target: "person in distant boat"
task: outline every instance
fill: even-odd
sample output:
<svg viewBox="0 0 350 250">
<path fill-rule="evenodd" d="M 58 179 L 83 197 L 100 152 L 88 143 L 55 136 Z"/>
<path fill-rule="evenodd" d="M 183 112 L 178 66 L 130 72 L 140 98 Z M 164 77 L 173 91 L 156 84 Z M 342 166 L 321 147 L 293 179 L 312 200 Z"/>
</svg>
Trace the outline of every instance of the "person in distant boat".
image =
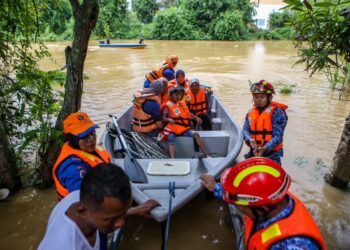
<svg viewBox="0 0 350 250">
<path fill-rule="evenodd" d="M 65 118 L 63 125 L 63 132 L 66 136 L 66 140 L 56 161 L 52 169 L 52 173 L 59 199 L 66 197 L 70 193 L 77 190 L 80 190 L 84 176 L 100 163 L 111 163 L 111 158 L 109 154 L 105 149 L 98 145 L 96 145 L 96 133 L 95 129 L 100 127 L 98 125 L 94 124 L 86 113 L 82 112 L 77 112 L 69 115 Z M 144 213 L 144 209 L 149 209 L 148 212 L 159 204 L 155 200 L 150 200 L 132 209 L 136 212 L 140 212 L 141 217 Z M 106 241 L 102 241 L 101 249 L 106 249 Z M 104 236 L 103 240 L 107 240 Z"/>
<path fill-rule="evenodd" d="M 134 93 L 133 108 L 133 131 L 147 134 L 148 135 L 154 137 L 158 136 L 159 132 L 164 126 L 162 119 L 161 107 L 161 103 L 160 98 L 163 92 L 163 84 L 167 86 L 167 79 L 157 79 L 151 83 L 150 87 L 145 89 L 141 91 L 137 91 Z"/>
<path fill-rule="evenodd" d="M 162 63 L 162 65 L 146 75 L 145 78 L 146 78 L 144 82 L 144 88 L 149 88 L 150 84 L 150 83 L 159 78 L 163 77 L 170 81 L 174 79 L 175 79 L 175 73 L 174 69 L 176 66 L 178 62 L 178 57 L 175 55 L 170 55 L 165 58 L 165 62 Z"/>
<path fill-rule="evenodd" d="M 258 156 L 263 156 L 272 159 L 281 165 L 281 158 L 283 155 L 283 136 L 285 128 L 286 127 L 288 118 L 285 110 L 289 107 L 284 104 L 272 101 L 273 97 L 275 93 L 273 85 L 265 80 L 258 81 L 260 82 L 252 84 L 250 90 L 253 96 L 254 105 L 249 111 L 246 116 L 243 128 L 243 134 L 245 143 L 250 147 L 250 151 L 244 156 L 247 158 Z"/>
<path fill-rule="evenodd" d="M 293 249 L 298 250 L 326 250 L 326 245 L 322 235 L 317 225 L 303 203 L 289 191 L 291 179 L 281 166 L 274 161 L 263 157 L 254 157 L 239 163 L 231 168 L 226 169 L 222 175 L 220 183 L 216 183 L 215 179 L 211 176 L 207 175 L 202 176 L 203 184 L 209 191 L 213 192 L 216 197 L 234 205 L 243 213 L 245 226 L 244 239 L 245 249 L 252 250 L 256 249 L 263 250 Z"/>
<path fill-rule="evenodd" d="M 188 80 L 185 75 L 185 72 L 182 70 L 180 69 L 176 71 L 175 75 L 175 79 L 169 81 L 169 85 L 172 85 L 174 87 L 178 87 L 180 86 L 184 88 L 186 93 L 189 91 L 189 85 Z"/>
<path fill-rule="evenodd" d="M 208 154 L 207 150 L 203 142 L 198 133 L 191 130 L 192 126 L 192 119 L 195 119 L 200 125 L 202 121 L 200 118 L 190 113 L 185 102 L 181 100 L 184 94 L 184 89 L 181 87 L 177 87 L 169 91 L 169 96 L 170 100 L 164 105 L 163 110 L 163 121 L 167 123 L 167 124 L 159 135 L 158 139 L 166 141 L 168 145 L 169 150 L 170 158 L 175 158 L 175 151 L 174 147 L 176 136 L 183 136 L 195 138 L 196 141 L 200 149 L 204 154 Z"/>
<path fill-rule="evenodd" d="M 189 88 L 190 90 L 191 91 L 187 92 L 187 105 L 189 109 L 190 112 L 196 116 L 197 116 L 202 120 L 201 127 L 205 130 L 212 130 L 212 127 L 210 117 L 209 118 L 210 111 L 208 99 L 205 91 L 201 88 L 199 80 L 196 78 L 191 78 L 189 82 Z M 193 122 L 194 123 L 194 127 L 196 127 L 197 123 L 195 119 Z"/>
<path fill-rule="evenodd" d="M 108 37 L 106 40 L 106 44 L 110 44 L 110 39 Z"/>
<path fill-rule="evenodd" d="M 110 163 L 101 163 L 87 173 L 81 183 L 81 189 L 70 193 L 55 206 L 50 216 L 46 230 L 45 235 L 38 248 L 40 250 L 55 250 L 70 249 L 99 250 L 102 241 L 101 236 L 112 232 L 118 228 L 124 227 L 126 217 L 136 214 L 141 214 L 145 217 L 149 217 L 149 212 L 154 206 L 150 203 L 145 206 L 141 212 L 131 207 L 132 199 L 130 183 L 128 178 L 121 168 Z"/>
<path fill-rule="evenodd" d="M 144 43 L 144 36 L 141 36 L 139 42 L 140 45 L 143 45 Z"/>
</svg>

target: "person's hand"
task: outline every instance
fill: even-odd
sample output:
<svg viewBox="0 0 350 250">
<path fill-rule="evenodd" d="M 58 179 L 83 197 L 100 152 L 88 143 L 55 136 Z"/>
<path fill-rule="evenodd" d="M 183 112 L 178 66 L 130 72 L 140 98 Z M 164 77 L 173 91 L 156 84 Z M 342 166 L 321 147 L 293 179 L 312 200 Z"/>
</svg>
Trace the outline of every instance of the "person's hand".
<svg viewBox="0 0 350 250">
<path fill-rule="evenodd" d="M 168 122 L 172 124 L 175 124 L 175 121 L 173 119 L 169 118 L 168 117 Z"/>
<path fill-rule="evenodd" d="M 259 149 L 255 140 L 256 139 L 250 138 L 249 140 L 249 144 L 253 152 L 254 156 L 258 156 L 259 150 Z"/>
<path fill-rule="evenodd" d="M 257 153 L 256 157 L 257 156 L 262 157 L 267 150 L 267 148 L 263 147 L 259 147 Z"/>
<path fill-rule="evenodd" d="M 198 124 L 202 124 L 202 119 L 201 119 L 198 117 L 196 117 L 196 121 Z"/>
<path fill-rule="evenodd" d="M 133 215 L 137 215 L 146 218 L 150 218 L 151 216 L 150 211 L 156 207 L 160 206 L 160 205 L 157 201 L 153 200 L 149 200 L 135 207 L 131 207 L 128 211 L 127 214 L 128 216 Z"/>
<path fill-rule="evenodd" d="M 202 185 L 208 190 L 212 192 L 213 192 L 215 188 L 216 182 L 214 177 L 209 175 L 204 175 L 199 178 L 202 180 Z"/>
</svg>

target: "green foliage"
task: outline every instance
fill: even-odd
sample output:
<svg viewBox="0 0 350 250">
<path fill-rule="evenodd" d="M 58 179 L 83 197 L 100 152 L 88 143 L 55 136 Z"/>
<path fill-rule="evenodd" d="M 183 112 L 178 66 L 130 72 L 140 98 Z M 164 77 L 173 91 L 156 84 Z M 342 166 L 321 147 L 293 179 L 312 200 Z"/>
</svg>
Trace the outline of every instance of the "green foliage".
<svg viewBox="0 0 350 250">
<path fill-rule="evenodd" d="M 272 30 L 263 30 L 256 33 L 258 34 L 254 35 L 258 38 L 256 39 L 273 40 L 290 40 L 294 38 L 295 34 L 294 30 L 290 27 L 283 27 L 281 28 L 276 28 Z"/>
<path fill-rule="evenodd" d="M 151 27 L 147 27 L 147 31 L 151 30 L 151 38 L 158 39 L 163 39 L 202 40 L 206 39 L 229 40 L 243 40 L 248 39 L 250 31 L 247 25 L 251 22 L 253 9 L 249 2 L 244 0 L 225 0 L 221 1 L 209 0 L 183 0 L 175 7 L 170 8 L 158 13 L 155 18 Z"/>
<path fill-rule="evenodd" d="M 128 4 L 127 0 L 100 0 L 100 11 L 99 16 L 94 32 L 95 35 L 99 37 L 119 38 L 123 38 L 125 33 L 127 33 L 129 28 L 127 18 L 128 18 L 127 7 L 128 9 Z"/>
<path fill-rule="evenodd" d="M 55 0 L 46 0 L 46 7 L 43 12 L 41 20 L 43 20 L 43 25 L 45 28 L 44 33 L 40 35 L 42 39 L 47 41 L 60 40 L 67 40 L 73 38 L 73 28 L 74 22 L 71 8 L 70 4 L 68 0 L 63 0 L 59 1 Z"/>
<path fill-rule="evenodd" d="M 213 39 L 222 40 L 245 40 L 249 38 L 248 28 L 243 19 L 243 12 L 236 10 L 235 11 L 222 14 L 211 23 L 210 34 Z"/>
<path fill-rule="evenodd" d="M 59 106 L 59 94 L 51 88 L 58 83 L 62 84 L 64 78 L 56 73 L 39 71 L 38 66 L 38 61 L 50 55 L 45 46 L 40 42 L 33 46 L 31 42 L 35 42 L 43 28 L 41 20 L 47 6 L 38 1 L 17 0 L 4 2 L 0 11 L 0 58 L 1 62 L 0 73 L 0 118 L 10 139 L 13 148 L 15 148 L 19 160 L 21 160 L 21 153 L 25 151 L 32 155 L 40 154 L 39 146 L 45 148 L 46 139 L 53 131 L 53 121 Z"/>
<path fill-rule="evenodd" d="M 305 64 L 305 68 L 309 72 L 311 77 L 316 72 L 324 72 L 332 84 L 334 84 L 340 81 L 341 88 L 344 90 L 346 85 L 350 85 L 349 69 L 350 57 L 350 18 L 349 9 L 344 9 L 349 7 L 350 0 L 342 0 L 336 1 L 328 0 L 311 4 L 307 2 L 303 4 L 300 2 L 287 0 L 286 3 L 288 4 L 287 8 L 295 11 L 296 14 L 292 21 L 292 26 L 297 32 L 297 38 L 294 43 L 298 49 L 299 60 L 296 62 L 299 64 Z"/>
<path fill-rule="evenodd" d="M 144 24 L 151 23 L 155 14 L 158 9 L 157 3 L 156 0 L 132 0 L 132 8 L 137 14 L 138 19 Z"/>
<path fill-rule="evenodd" d="M 162 12 L 158 12 L 155 18 L 152 28 L 152 38 L 160 39 L 175 40 L 192 40 L 196 39 L 200 40 L 202 38 L 206 36 L 186 21 L 183 11 L 180 8 L 172 7 Z"/>
<path fill-rule="evenodd" d="M 222 13 L 229 9 L 230 5 L 230 0 L 223 0 L 219 1 L 213 0 L 183 0 L 182 3 L 184 10 L 188 10 L 188 14 L 187 19 L 195 26 L 200 29 L 204 32 L 208 32 L 212 21 L 216 18 Z"/>
<path fill-rule="evenodd" d="M 284 11 L 280 12 L 275 12 L 271 14 L 270 13 L 269 22 L 269 29 L 273 30 L 274 29 L 279 28 L 283 28 L 287 26 L 287 25 L 291 23 L 293 16 L 292 12 L 288 11 Z"/>
</svg>

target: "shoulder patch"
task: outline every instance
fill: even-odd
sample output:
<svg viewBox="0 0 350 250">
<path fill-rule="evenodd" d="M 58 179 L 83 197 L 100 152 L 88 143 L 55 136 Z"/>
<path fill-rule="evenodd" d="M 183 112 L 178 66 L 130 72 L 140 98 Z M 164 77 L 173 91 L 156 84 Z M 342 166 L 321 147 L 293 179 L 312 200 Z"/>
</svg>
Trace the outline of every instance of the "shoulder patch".
<svg viewBox="0 0 350 250">
<path fill-rule="evenodd" d="M 175 114 L 178 115 L 181 113 L 181 112 L 179 108 L 175 108 L 174 111 Z"/>
</svg>

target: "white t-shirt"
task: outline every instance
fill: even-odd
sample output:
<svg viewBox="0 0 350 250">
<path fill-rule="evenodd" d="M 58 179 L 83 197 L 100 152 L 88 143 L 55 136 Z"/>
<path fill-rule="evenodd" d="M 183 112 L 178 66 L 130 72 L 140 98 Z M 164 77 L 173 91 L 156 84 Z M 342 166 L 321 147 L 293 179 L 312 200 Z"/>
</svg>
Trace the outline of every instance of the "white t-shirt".
<svg viewBox="0 0 350 250">
<path fill-rule="evenodd" d="M 53 210 L 50 216 L 48 224 L 44 238 L 40 244 L 38 249 L 41 250 L 98 250 L 100 243 L 99 234 L 100 233 L 96 232 L 96 242 L 94 247 L 91 246 L 75 222 L 69 218 L 66 214 L 67 209 L 74 203 L 79 201 L 80 191 L 74 191 L 67 196 L 58 203 Z"/>
</svg>

